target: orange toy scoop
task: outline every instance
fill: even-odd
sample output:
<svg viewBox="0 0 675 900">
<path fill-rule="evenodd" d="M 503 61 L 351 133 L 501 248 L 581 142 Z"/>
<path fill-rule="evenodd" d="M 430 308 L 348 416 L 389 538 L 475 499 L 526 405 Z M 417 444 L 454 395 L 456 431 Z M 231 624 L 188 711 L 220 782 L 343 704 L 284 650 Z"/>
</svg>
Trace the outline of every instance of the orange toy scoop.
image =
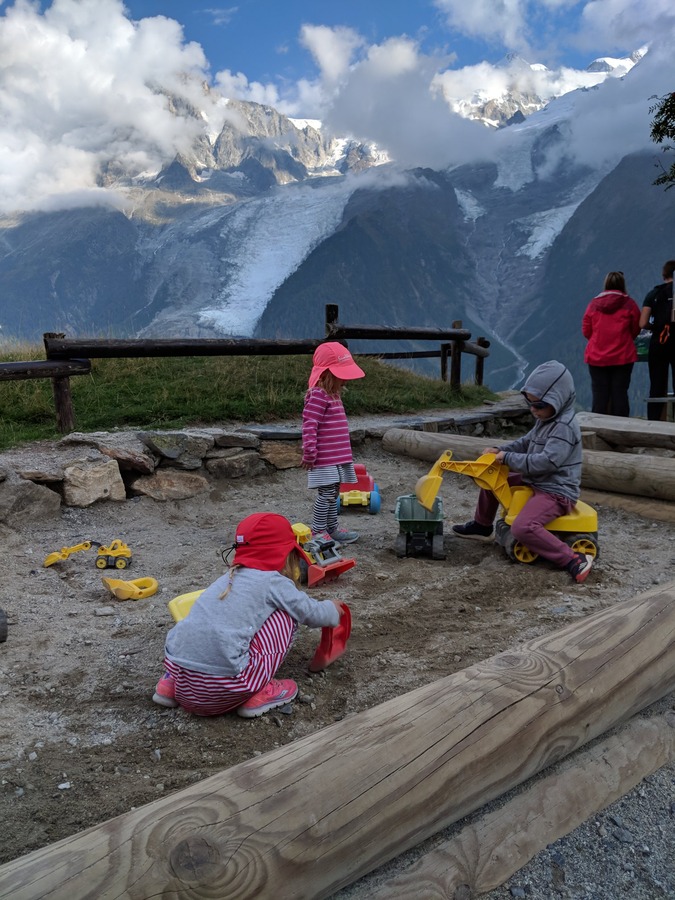
<svg viewBox="0 0 675 900">
<path fill-rule="evenodd" d="M 343 611 L 338 625 L 334 627 L 322 627 L 321 640 L 309 665 L 309 671 L 318 672 L 326 668 L 344 654 L 351 631 L 351 613 L 348 606 L 343 603 Z"/>
</svg>

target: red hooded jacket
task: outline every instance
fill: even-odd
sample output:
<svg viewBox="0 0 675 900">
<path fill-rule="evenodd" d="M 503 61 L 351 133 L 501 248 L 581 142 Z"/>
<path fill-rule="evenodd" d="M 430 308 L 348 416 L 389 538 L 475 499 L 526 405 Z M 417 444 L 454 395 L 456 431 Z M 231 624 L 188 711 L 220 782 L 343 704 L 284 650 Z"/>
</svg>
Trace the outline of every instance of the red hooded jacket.
<svg viewBox="0 0 675 900">
<path fill-rule="evenodd" d="M 590 302 L 583 316 L 582 323 L 582 333 L 588 341 L 583 359 L 587 364 L 597 366 L 612 366 L 633 363 L 638 359 L 634 339 L 640 331 L 639 325 L 640 311 L 635 301 L 627 294 L 613 289 L 601 293 Z"/>
</svg>

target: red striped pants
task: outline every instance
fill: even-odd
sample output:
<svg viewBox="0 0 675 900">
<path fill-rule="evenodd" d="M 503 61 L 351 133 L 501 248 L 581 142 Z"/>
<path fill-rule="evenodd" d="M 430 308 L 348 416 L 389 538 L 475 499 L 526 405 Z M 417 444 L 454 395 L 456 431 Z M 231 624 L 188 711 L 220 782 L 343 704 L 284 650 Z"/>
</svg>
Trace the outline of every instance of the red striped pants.
<svg viewBox="0 0 675 900">
<path fill-rule="evenodd" d="M 233 679 L 198 672 L 184 668 L 165 658 L 164 663 L 166 670 L 175 680 L 175 698 L 181 707 L 192 713 L 205 716 L 222 714 L 235 709 L 265 687 L 277 671 L 291 647 L 298 625 L 287 612 L 277 609 L 266 621 L 251 641 L 249 652 L 249 661 L 240 674 Z"/>
</svg>

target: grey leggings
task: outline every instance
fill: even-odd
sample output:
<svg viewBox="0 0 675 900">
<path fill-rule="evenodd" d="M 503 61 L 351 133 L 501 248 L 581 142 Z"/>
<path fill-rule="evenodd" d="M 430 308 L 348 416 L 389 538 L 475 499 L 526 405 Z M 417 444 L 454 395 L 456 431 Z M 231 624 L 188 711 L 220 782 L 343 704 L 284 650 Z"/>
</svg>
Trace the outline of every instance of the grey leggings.
<svg viewBox="0 0 675 900">
<path fill-rule="evenodd" d="M 311 529 L 314 534 L 327 531 L 330 533 L 337 528 L 338 514 L 339 483 L 333 483 L 335 484 L 319 486 L 313 504 Z"/>
</svg>

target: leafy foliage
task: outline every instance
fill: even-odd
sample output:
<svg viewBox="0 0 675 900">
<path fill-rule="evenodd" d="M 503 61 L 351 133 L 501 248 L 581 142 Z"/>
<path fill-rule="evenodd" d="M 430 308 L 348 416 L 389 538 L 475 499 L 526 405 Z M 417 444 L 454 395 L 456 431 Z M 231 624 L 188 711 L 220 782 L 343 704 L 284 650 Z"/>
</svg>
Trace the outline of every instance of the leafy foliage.
<svg viewBox="0 0 675 900">
<path fill-rule="evenodd" d="M 675 149 L 675 93 L 670 93 L 658 99 L 657 103 L 650 107 L 649 113 L 654 115 L 650 133 L 651 139 L 658 144 L 664 144 L 663 151 L 667 152 Z M 666 185 L 666 190 L 675 185 L 675 163 L 673 163 L 668 170 L 664 170 L 653 183 L 657 185 Z"/>
</svg>

